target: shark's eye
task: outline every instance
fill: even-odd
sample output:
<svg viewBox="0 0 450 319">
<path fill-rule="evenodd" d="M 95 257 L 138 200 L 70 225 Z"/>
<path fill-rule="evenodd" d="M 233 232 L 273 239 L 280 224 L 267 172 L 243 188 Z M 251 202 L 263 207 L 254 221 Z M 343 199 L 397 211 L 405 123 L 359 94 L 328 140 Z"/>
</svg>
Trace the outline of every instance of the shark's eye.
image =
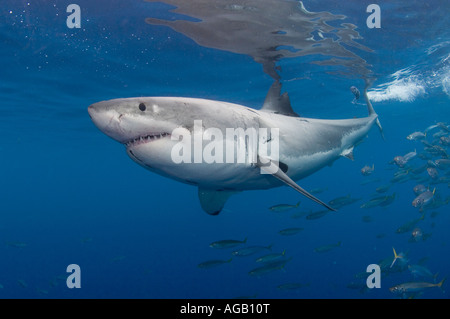
<svg viewBox="0 0 450 319">
<path fill-rule="evenodd" d="M 145 111 L 146 109 L 146 107 L 144 103 L 140 103 L 139 105 L 139 109 L 142 111 Z"/>
</svg>

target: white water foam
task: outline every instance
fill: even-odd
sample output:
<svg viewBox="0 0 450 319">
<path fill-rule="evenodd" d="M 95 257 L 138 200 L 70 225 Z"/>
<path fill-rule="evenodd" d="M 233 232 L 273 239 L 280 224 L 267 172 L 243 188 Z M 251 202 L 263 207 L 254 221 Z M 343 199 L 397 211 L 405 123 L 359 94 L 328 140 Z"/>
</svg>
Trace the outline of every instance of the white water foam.
<svg viewBox="0 0 450 319">
<path fill-rule="evenodd" d="M 450 97 L 450 55 L 447 50 L 450 44 L 450 41 L 446 41 L 432 46 L 424 51 L 423 61 L 404 69 L 399 70 L 388 77 L 388 82 L 379 85 L 368 92 L 368 96 L 372 101 L 377 102 L 392 100 L 403 102 L 412 102 L 421 97 L 431 94 L 436 93 L 436 90 L 440 90 Z"/>
<path fill-rule="evenodd" d="M 382 84 L 372 90 L 368 91 L 368 96 L 372 101 L 377 102 L 391 100 L 396 100 L 402 102 L 413 102 L 417 97 L 422 96 L 426 93 L 426 88 L 425 84 L 419 77 L 404 70 L 400 70 L 390 76 L 395 79 L 390 82 Z M 405 74 L 409 73 L 409 75 Z"/>
</svg>

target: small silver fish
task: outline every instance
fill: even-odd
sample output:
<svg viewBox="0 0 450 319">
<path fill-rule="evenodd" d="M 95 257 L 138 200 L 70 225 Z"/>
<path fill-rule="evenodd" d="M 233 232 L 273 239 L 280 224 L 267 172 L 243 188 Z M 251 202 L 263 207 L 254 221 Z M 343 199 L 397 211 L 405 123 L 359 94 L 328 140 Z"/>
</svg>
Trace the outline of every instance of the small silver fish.
<svg viewBox="0 0 450 319">
<path fill-rule="evenodd" d="M 372 208 L 378 206 L 384 207 L 390 204 L 395 200 L 396 194 L 397 193 L 393 193 L 393 194 L 389 196 L 390 195 L 376 197 L 371 199 L 367 202 L 361 205 L 360 208 Z"/>
<path fill-rule="evenodd" d="M 268 263 L 276 261 L 282 259 L 285 255 L 286 250 L 282 250 L 284 251 L 280 253 L 273 253 L 262 256 L 257 259 L 256 258 L 256 262 L 261 263 Z"/>
<path fill-rule="evenodd" d="M 404 170 L 406 171 L 402 171 L 395 175 L 390 181 L 392 183 L 402 183 L 410 179 L 411 178 L 411 174 L 409 174 L 409 170 Z"/>
<path fill-rule="evenodd" d="M 339 242 L 335 244 L 331 244 L 318 247 L 317 247 L 313 250 L 318 253 L 322 253 L 330 251 L 335 248 L 340 246 L 341 245 L 341 241 L 339 241 Z"/>
<path fill-rule="evenodd" d="M 322 193 L 327 190 L 329 189 L 326 187 L 323 188 L 315 188 L 310 190 L 310 193 L 313 194 L 318 194 Z"/>
<path fill-rule="evenodd" d="M 437 168 L 432 167 L 428 167 L 427 170 L 428 175 L 434 180 L 438 178 L 439 174 L 437 170 L 435 169 Z"/>
<path fill-rule="evenodd" d="M 444 278 L 441 282 L 437 283 L 421 282 L 409 282 L 397 285 L 390 288 L 388 289 L 393 293 L 400 293 L 400 294 L 412 292 L 419 292 L 424 290 L 425 289 L 430 288 L 437 287 L 441 288 L 446 278 Z"/>
<path fill-rule="evenodd" d="M 422 214 L 422 216 L 420 218 L 412 220 L 407 222 L 401 226 L 396 230 L 396 233 L 400 234 L 403 233 L 408 232 L 414 229 L 415 225 L 424 219 L 425 214 Z"/>
<path fill-rule="evenodd" d="M 421 207 L 425 206 L 431 202 L 434 196 L 436 188 L 435 190 L 434 188 L 433 192 L 432 192 L 428 190 L 424 192 L 419 195 L 413 200 L 412 205 L 413 206 L 417 208 L 421 208 Z"/>
<path fill-rule="evenodd" d="M 450 159 L 438 159 L 434 161 L 434 162 L 437 168 L 444 170 L 448 168 L 450 168 Z"/>
<path fill-rule="evenodd" d="M 450 146 L 450 137 L 446 136 L 442 136 L 441 138 L 440 136 L 440 140 L 439 143 L 445 146 Z"/>
<path fill-rule="evenodd" d="M 427 186 L 426 188 L 423 184 L 419 184 L 415 186 L 414 186 L 413 190 L 416 195 L 420 195 L 420 194 L 425 192 L 427 190 Z"/>
<path fill-rule="evenodd" d="M 406 154 L 403 156 L 398 156 L 394 157 L 394 163 L 396 164 L 400 167 L 404 167 L 408 161 L 409 161 L 417 155 L 418 154 L 414 151 L 415 152 L 410 152 Z"/>
<path fill-rule="evenodd" d="M 412 151 L 414 152 L 410 152 L 404 155 L 403 158 L 407 161 L 411 160 L 413 158 L 417 155 L 416 151 Z"/>
<path fill-rule="evenodd" d="M 429 269 L 423 266 L 419 265 L 408 265 L 408 268 L 411 273 L 414 277 L 431 278 L 435 279 L 437 274 L 435 275 L 433 275 Z"/>
<path fill-rule="evenodd" d="M 417 242 L 421 240 L 425 240 L 424 235 L 422 231 L 419 227 L 417 227 L 413 229 L 411 233 L 411 237 L 409 241 L 407 242 Z"/>
<path fill-rule="evenodd" d="M 351 86 L 350 89 L 352 93 L 353 93 L 355 97 L 355 101 L 359 99 L 360 97 L 360 92 L 355 86 Z"/>
<path fill-rule="evenodd" d="M 313 212 L 312 212 L 306 216 L 307 221 L 308 220 L 311 220 L 318 219 L 325 216 L 330 211 L 326 210 L 321 210 L 323 211 Z"/>
<path fill-rule="evenodd" d="M 279 234 L 285 236 L 289 236 L 297 234 L 304 229 L 302 228 L 288 228 L 279 231 Z"/>
<path fill-rule="evenodd" d="M 414 132 L 407 136 L 408 141 L 409 140 L 417 140 L 424 139 L 426 136 L 427 135 L 421 132 Z"/>
<path fill-rule="evenodd" d="M 281 212 L 290 210 L 296 208 L 300 205 L 300 201 L 296 203 L 298 204 L 293 205 L 289 204 L 280 204 L 272 206 L 268 209 L 274 212 Z"/>
<path fill-rule="evenodd" d="M 443 130 L 447 132 L 450 132 L 450 128 L 447 126 L 448 125 L 442 122 L 438 122 L 440 123 L 437 123 L 437 126 Z"/>
<path fill-rule="evenodd" d="M 220 249 L 230 248 L 246 243 L 247 239 L 246 237 L 243 241 L 237 240 L 227 239 L 229 240 L 222 240 L 214 242 L 209 245 L 211 248 L 215 248 Z"/>
<path fill-rule="evenodd" d="M 407 160 L 405 160 L 403 156 L 397 156 L 395 157 L 394 158 L 394 163 L 400 167 L 404 167 L 407 162 Z"/>
<path fill-rule="evenodd" d="M 374 170 L 374 163 L 371 168 L 369 165 L 364 166 L 361 170 L 362 175 L 367 176 L 371 174 Z"/>
<path fill-rule="evenodd" d="M 433 134 L 433 139 L 438 139 L 439 141 L 440 137 L 445 136 L 449 133 L 447 133 L 445 132 L 441 130 L 442 131 L 436 132 L 438 133 Z"/>
<path fill-rule="evenodd" d="M 342 208 L 343 206 L 350 205 L 362 199 L 363 198 L 352 198 L 350 194 L 346 195 L 348 196 L 343 196 L 335 198 L 329 201 L 329 204 L 333 207 L 338 208 Z"/>
<path fill-rule="evenodd" d="M 292 259 L 292 257 L 288 259 L 284 259 L 268 263 L 254 269 L 249 272 L 249 275 L 258 277 L 274 271 L 283 269 L 285 267 L 286 263 Z"/>
<path fill-rule="evenodd" d="M 425 132 L 429 132 L 427 131 L 431 130 L 435 128 L 437 128 L 440 126 L 436 125 L 432 125 L 428 127 L 423 131 Z"/>
<path fill-rule="evenodd" d="M 388 191 L 391 186 L 390 184 L 386 184 L 388 185 L 383 185 L 378 187 L 375 191 L 378 193 L 384 193 Z"/>
<path fill-rule="evenodd" d="M 245 247 L 238 250 L 232 252 L 232 255 L 236 256 L 240 256 L 240 257 L 252 255 L 261 251 L 266 250 L 270 250 L 272 249 L 272 245 L 268 245 L 270 246 L 255 246 Z"/>
<path fill-rule="evenodd" d="M 231 258 L 227 260 L 211 260 L 203 262 L 199 264 L 198 265 L 199 268 L 206 269 L 212 268 L 226 263 L 230 263 L 232 260 Z"/>
</svg>

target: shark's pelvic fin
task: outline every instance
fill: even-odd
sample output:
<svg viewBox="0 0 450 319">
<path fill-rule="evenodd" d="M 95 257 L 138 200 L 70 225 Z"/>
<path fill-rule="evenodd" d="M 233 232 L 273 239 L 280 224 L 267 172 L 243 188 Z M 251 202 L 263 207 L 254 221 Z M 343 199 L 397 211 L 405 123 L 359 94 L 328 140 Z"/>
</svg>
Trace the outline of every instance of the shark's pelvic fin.
<svg viewBox="0 0 450 319">
<path fill-rule="evenodd" d="M 341 154 L 341 156 L 343 156 L 353 161 L 354 161 L 354 152 L 353 154 L 354 147 L 351 147 L 351 148 L 344 150 Z"/>
<path fill-rule="evenodd" d="M 199 187 L 198 190 L 198 194 L 201 206 L 208 214 L 213 215 L 217 215 L 220 213 L 229 197 L 238 192 L 236 191 L 217 190 L 207 189 Z"/>
<path fill-rule="evenodd" d="M 297 184 L 284 172 L 273 162 L 267 158 L 263 158 L 263 163 L 271 163 L 268 165 L 262 164 L 261 160 L 258 160 L 258 165 L 260 169 L 269 173 L 273 176 L 294 189 L 303 195 L 312 200 L 320 204 L 330 210 L 337 211 L 325 203 L 308 192 L 302 188 Z"/>
<path fill-rule="evenodd" d="M 272 85 L 267 94 L 262 108 L 260 109 L 263 111 L 295 117 L 299 117 L 298 113 L 295 113 L 291 106 L 289 97 L 287 91 L 281 95 L 281 83 L 277 79 Z"/>
</svg>

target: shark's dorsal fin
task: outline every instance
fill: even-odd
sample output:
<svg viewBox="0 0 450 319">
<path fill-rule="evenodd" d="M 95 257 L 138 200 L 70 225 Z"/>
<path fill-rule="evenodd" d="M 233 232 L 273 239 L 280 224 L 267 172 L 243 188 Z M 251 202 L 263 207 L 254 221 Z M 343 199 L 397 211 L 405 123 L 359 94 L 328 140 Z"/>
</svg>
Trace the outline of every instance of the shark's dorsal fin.
<svg viewBox="0 0 450 319">
<path fill-rule="evenodd" d="M 293 111 L 291 106 L 289 97 L 287 91 L 281 95 L 281 83 L 277 79 L 272 85 L 268 92 L 261 110 L 264 111 L 288 116 L 299 117 L 299 115 Z"/>
<path fill-rule="evenodd" d="M 320 204 L 330 210 L 335 211 L 336 210 L 320 200 L 302 188 L 297 184 L 271 160 L 260 156 L 258 158 L 258 165 L 263 172 L 270 174 L 308 198 Z"/>
<path fill-rule="evenodd" d="M 198 194 L 201 206 L 208 214 L 213 215 L 218 215 L 223 208 L 226 202 L 231 195 L 236 193 L 236 191 L 219 190 L 207 189 L 200 187 L 198 189 Z"/>
</svg>

